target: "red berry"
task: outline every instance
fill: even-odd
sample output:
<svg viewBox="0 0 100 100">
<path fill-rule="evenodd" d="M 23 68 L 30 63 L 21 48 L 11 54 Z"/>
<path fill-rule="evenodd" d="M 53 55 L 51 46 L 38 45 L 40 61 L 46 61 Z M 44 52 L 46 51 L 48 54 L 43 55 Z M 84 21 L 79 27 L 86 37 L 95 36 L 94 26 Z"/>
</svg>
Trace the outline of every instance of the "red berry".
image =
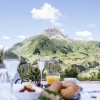
<svg viewBox="0 0 100 100">
<path fill-rule="evenodd" d="M 24 92 L 25 90 L 26 89 L 22 89 L 18 92 Z"/>
</svg>

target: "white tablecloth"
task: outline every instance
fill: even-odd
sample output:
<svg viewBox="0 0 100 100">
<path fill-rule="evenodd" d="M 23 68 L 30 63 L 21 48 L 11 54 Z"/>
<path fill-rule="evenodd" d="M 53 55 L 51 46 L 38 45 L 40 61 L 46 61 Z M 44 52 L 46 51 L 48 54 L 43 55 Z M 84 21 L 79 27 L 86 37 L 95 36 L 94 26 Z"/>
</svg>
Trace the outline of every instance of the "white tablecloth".
<svg viewBox="0 0 100 100">
<path fill-rule="evenodd" d="M 0 70 L 0 83 L 9 83 L 10 82 L 10 78 L 6 69 L 2 68 Z M 20 77 L 17 71 L 16 71 L 15 75 L 13 77 L 13 81 L 14 83 L 17 79 L 21 78 Z"/>
<path fill-rule="evenodd" d="M 100 100 L 100 85 L 96 84 L 89 84 L 85 83 L 87 84 L 80 83 L 79 86 L 81 86 L 83 89 L 84 90 L 80 92 L 81 97 L 80 98 L 79 100 Z M 9 96 L 10 98 L 10 90 L 9 92 L 10 88 L 11 85 L 6 83 L 0 83 L 0 100 L 10 100 Z M 23 84 L 16 84 L 13 86 L 16 86 L 16 88 L 19 87 L 23 86 L 21 85 Z M 14 93 L 13 95 L 13 100 L 20 100 L 14 96 Z M 26 99 L 26 100 L 30 100 L 29 99 Z M 32 100 L 34 99 L 30 99 L 31 100 Z"/>
<path fill-rule="evenodd" d="M 11 89 L 10 91 L 11 87 L 11 84 L 9 83 L 0 83 L 0 100 L 11 100 Z M 12 94 L 12 100 L 19 100 L 14 96 L 16 95 Z"/>
<path fill-rule="evenodd" d="M 92 84 L 88 83 L 80 83 L 79 85 L 82 89 L 81 93 L 80 91 L 81 97 L 81 99 L 79 100 L 100 100 L 100 85 L 95 83 Z"/>
</svg>

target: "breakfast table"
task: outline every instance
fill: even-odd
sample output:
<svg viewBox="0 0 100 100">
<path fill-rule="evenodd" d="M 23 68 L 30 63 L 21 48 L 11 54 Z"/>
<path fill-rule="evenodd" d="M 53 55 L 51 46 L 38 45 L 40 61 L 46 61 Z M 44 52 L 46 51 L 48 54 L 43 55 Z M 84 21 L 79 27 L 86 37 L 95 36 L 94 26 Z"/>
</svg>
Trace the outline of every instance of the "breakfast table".
<svg viewBox="0 0 100 100">
<path fill-rule="evenodd" d="M 78 84 L 81 88 L 82 90 L 80 92 L 80 98 L 74 100 L 100 100 L 100 85 L 96 83 L 91 83 L 93 84 L 89 83 L 78 82 Z M 10 86 L 12 86 L 8 83 L 0 83 L 0 100 L 10 100 L 11 91 L 10 90 Z M 30 96 L 26 94 L 28 93 L 22 93 L 24 94 L 19 96 L 23 96 L 23 99 L 19 99 L 16 95 L 16 92 L 15 91 L 20 88 L 21 90 L 21 87 L 27 84 L 30 84 L 28 83 L 23 84 L 25 83 L 22 84 L 14 84 L 13 87 L 13 95 L 12 93 L 13 97 L 12 95 L 13 99 L 12 100 L 36 100 L 37 99 L 33 99 L 34 96 L 29 99 L 26 97 L 28 97 Z M 32 86 L 36 85 L 32 83 L 31 83 Z M 46 83 L 45 81 L 44 83 Z"/>
</svg>

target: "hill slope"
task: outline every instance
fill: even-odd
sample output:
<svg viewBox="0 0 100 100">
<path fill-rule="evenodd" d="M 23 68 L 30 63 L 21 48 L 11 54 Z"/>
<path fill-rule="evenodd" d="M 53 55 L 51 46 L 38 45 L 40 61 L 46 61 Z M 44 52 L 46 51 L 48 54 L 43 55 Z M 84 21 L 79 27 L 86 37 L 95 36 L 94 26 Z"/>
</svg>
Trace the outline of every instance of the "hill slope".
<svg viewBox="0 0 100 100">
<path fill-rule="evenodd" d="M 14 52 L 15 53 L 27 58 L 33 62 L 36 58 L 35 54 L 36 56 L 37 53 L 41 55 L 50 57 L 55 56 L 56 56 L 63 60 L 64 62 L 64 58 L 68 60 L 70 63 L 69 59 L 70 61 L 71 59 L 72 63 L 79 63 L 80 61 L 78 60 L 86 61 L 86 60 L 91 61 L 95 61 L 93 60 L 100 61 L 100 42 L 96 41 L 86 41 L 88 42 L 84 41 L 85 42 L 81 41 L 77 41 L 73 40 L 67 38 L 62 35 L 62 33 L 60 33 L 54 29 L 51 31 L 55 31 L 55 34 L 53 32 L 51 36 L 47 34 L 50 34 L 47 31 L 43 33 L 42 34 L 42 35 L 35 36 L 27 39 L 22 42 L 15 44 L 10 50 Z M 56 38 L 58 37 L 52 38 L 50 37 L 52 37 L 53 33 L 55 37 L 55 35 L 57 36 L 64 37 L 60 39 Z M 79 61 L 79 62 L 74 61 L 77 60 Z M 50 38 L 48 38 L 49 36 Z"/>
</svg>

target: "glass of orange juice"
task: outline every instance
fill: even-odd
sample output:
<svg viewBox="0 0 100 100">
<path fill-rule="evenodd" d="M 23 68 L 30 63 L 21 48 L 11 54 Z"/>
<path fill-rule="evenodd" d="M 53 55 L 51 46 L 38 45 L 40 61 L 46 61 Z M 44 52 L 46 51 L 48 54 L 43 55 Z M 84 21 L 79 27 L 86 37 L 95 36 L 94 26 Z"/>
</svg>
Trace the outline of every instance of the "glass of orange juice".
<svg viewBox="0 0 100 100">
<path fill-rule="evenodd" d="M 48 84 L 52 84 L 54 82 L 58 80 L 60 80 L 60 74 L 58 73 L 49 73 L 46 75 L 46 79 Z"/>
</svg>

